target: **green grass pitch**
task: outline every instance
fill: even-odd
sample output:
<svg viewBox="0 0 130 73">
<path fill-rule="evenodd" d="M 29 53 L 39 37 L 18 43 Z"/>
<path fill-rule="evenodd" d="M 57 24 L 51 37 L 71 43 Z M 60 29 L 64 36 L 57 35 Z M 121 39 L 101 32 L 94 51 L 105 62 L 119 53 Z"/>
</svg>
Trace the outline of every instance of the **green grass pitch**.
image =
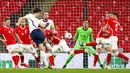
<svg viewBox="0 0 130 73">
<path fill-rule="evenodd" d="M 0 69 L 0 73 L 130 73 L 130 69 L 52 69 L 54 70 L 50 69 L 41 69 L 33 68 L 30 68 L 26 69 Z"/>
</svg>

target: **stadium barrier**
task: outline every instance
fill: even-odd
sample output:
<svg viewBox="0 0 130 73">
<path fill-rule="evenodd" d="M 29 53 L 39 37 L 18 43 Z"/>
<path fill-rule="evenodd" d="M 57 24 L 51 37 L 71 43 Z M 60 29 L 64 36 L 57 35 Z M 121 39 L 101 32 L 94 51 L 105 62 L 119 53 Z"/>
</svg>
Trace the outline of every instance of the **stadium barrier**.
<svg viewBox="0 0 130 73">
<path fill-rule="evenodd" d="M 3 53 L 1 54 L 0 55 L 0 68 L 13 68 L 14 67 L 14 63 L 13 63 L 11 54 L 7 53 Z M 83 68 L 83 54 L 77 54 L 68 65 L 67 68 Z M 62 67 L 64 64 L 69 55 L 65 53 L 57 53 L 56 55 L 55 62 L 56 68 L 62 68 Z M 29 68 L 36 68 L 37 66 L 37 64 L 34 58 L 31 54 L 27 53 L 25 53 L 24 56 L 25 56 L 25 60 L 24 60 L 26 64 L 27 64 L 31 67 Z M 20 66 L 20 62 L 19 61 L 19 66 L 20 68 L 24 68 L 25 67 Z"/>
</svg>

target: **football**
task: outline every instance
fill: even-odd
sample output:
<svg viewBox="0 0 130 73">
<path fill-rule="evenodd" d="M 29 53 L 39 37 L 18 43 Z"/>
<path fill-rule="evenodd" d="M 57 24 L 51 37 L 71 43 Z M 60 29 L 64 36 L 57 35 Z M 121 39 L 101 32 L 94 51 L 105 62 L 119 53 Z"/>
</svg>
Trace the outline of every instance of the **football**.
<svg viewBox="0 0 130 73">
<path fill-rule="evenodd" d="M 72 38 L 72 34 L 67 32 L 67 34 L 66 32 L 64 36 L 65 38 L 66 39 L 71 39 Z"/>
</svg>

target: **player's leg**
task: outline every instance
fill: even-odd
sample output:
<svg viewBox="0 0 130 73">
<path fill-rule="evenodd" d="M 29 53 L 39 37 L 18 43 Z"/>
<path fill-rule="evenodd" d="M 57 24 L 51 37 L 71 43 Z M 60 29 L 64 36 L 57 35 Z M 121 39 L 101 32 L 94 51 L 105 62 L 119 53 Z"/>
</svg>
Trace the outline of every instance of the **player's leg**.
<svg viewBox="0 0 130 73">
<path fill-rule="evenodd" d="M 50 51 L 48 51 L 47 54 L 49 61 L 50 65 L 51 63 L 51 68 L 54 69 L 55 68 L 54 57 Z"/>
<path fill-rule="evenodd" d="M 14 65 L 14 68 L 19 68 L 18 64 L 20 59 L 19 55 L 15 49 L 16 48 L 18 48 L 18 46 L 14 44 L 15 45 L 11 45 L 7 46 L 7 48 L 8 52 L 12 54 L 12 59 L 14 63 L 15 67 Z"/>
<path fill-rule="evenodd" d="M 75 54 L 84 53 L 86 51 L 83 49 L 79 49 L 73 50 L 69 48 L 65 40 L 61 40 L 59 44 L 59 46 L 61 46 L 62 51 L 65 52 L 66 52 L 71 55 L 71 54 Z"/>
<path fill-rule="evenodd" d="M 27 68 L 29 68 L 29 66 L 28 65 L 24 63 L 24 58 L 25 60 L 23 52 L 18 52 L 20 55 L 21 62 L 21 66 L 23 66 Z"/>
<path fill-rule="evenodd" d="M 108 46 L 105 48 L 108 54 L 107 55 L 106 64 L 106 68 L 109 69 L 110 68 L 109 65 L 111 61 L 112 54 L 111 53 L 111 48 L 112 47 Z"/>
<path fill-rule="evenodd" d="M 40 55 L 39 57 L 35 49 L 32 44 L 24 44 L 23 48 L 25 48 L 25 50 L 33 55 L 38 64 L 40 64 Z"/>
<path fill-rule="evenodd" d="M 14 65 L 14 68 L 19 68 L 18 64 L 20 59 L 19 54 L 15 52 L 12 52 L 12 59 L 14 63 L 15 67 Z"/>
<path fill-rule="evenodd" d="M 123 54 L 118 52 L 118 46 L 117 41 L 118 43 L 118 38 L 115 36 L 111 36 L 110 38 L 112 46 L 112 49 L 115 55 L 121 58 L 122 58 L 127 61 L 130 61 L 130 58 L 129 58 Z"/>
<path fill-rule="evenodd" d="M 118 52 L 117 48 L 116 50 L 113 50 L 114 54 L 119 57 L 127 61 L 130 61 L 130 58 L 119 52 Z"/>
<path fill-rule="evenodd" d="M 49 66 L 49 64 L 47 60 L 47 56 L 45 50 L 46 50 L 43 46 L 43 44 L 39 44 L 39 48 L 41 49 L 40 52 L 41 58 L 43 61 L 41 62 L 44 62 L 45 66 L 45 67 Z"/>
<path fill-rule="evenodd" d="M 49 64 L 48 63 L 46 54 L 45 50 L 46 50 L 43 45 L 43 43 L 45 40 L 45 36 L 41 30 L 40 29 L 36 29 L 30 34 L 32 38 L 32 39 L 36 44 L 40 50 L 41 52 L 41 54 L 45 64 L 45 68 L 47 68 Z M 39 64 L 38 67 L 40 67 Z M 45 42 L 44 44 L 46 44 Z"/>
<path fill-rule="evenodd" d="M 96 64 L 98 60 L 100 52 L 101 52 L 102 44 L 97 44 L 96 47 L 96 54 L 94 56 L 94 62 L 93 67 L 96 67 Z M 96 42 L 98 42 L 103 39 L 101 38 L 96 38 Z"/>
<path fill-rule="evenodd" d="M 96 64 L 98 60 L 100 52 L 101 52 L 101 46 L 103 45 L 97 45 L 96 48 L 96 54 L 94 56 L 94 62 L 93 66 L 96 67 Z"/>
<path fill-rule="evenodd" d="M 43 45 L 44 43 L 45 45 L 49 51 L 53 54 L 54 57 L 55 55 L 55 53 L 53 51 L 51 46 L 46 39 L 43 41 Z"/>
<path fill-rule="evenodd" d="M 74 56 L 76 54 L 71 54 L 67 59 L 63 67 L 64 68 L 66 68 L 67 64 L 69 63 Z M 76 44 L 74 48 L 74 50 L 78 50 L 78 49 L 82 48 L 79 43 L 80 42 L 76 42 Z"/>
<path fill-rule="evenodd" d="M 86 46 L 86 49 L 90 49 L 89 50 L 92 54 L 94 57 L 96 54 L 96 53 L 94 49 L 92 49 L 94 48 L 90 46 Z M 98 58 L 98 62 L 102 68 L 102 64 L 100 58 Z"/>
<path fill-rule="evenodd" d="M 63 68 L 67 68 L 66 67 L 68 64 L 72 59 L 75 55 L 76 54 L 71 54 L 67 59 L 63 67 Z"/>
</svg>

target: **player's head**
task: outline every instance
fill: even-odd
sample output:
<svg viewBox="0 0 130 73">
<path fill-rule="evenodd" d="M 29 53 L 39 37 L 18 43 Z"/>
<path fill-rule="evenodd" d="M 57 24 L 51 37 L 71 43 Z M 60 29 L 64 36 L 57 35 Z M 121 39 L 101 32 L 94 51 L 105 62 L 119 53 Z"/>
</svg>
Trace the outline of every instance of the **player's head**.
<svg viewBox="0 0 130 73">
<path fill-rule="evenodd" d="M 20 23 L 20 26 L 24 27 L 25 25 L 26 27 L 26 20 L 24 19 L 22 19 Z"/>
<path fill-rule="evenodd" d="M 33 11 L 33 13 L 37 16 L 35 17 L 39 17 L 41 14 L 41 9 L 39 8 L 35 8 Z"/>
<path fill-rule="evenodd" d="M 112 17 L 118 18 L 118 13 L 114 12 L 109 12 L 111 18 Z"/>
<path fill-rule="evenodd" d="M 9 27 L 11 22 L 9 17 L 8 17 L 4 19 L 4 25 L 8 27 Z"/>
<path fill-rule="evenodd" d="M 88 20 L 86 19 L 84 20 L 83 21 L 83 26 L 84 30 L 87 30 L 89 25 Z"/>
<path fill-rule="evenodd" d="M 106 15 L 105 15 L 106 20 L 107 19 L 111 16 L 108 12 Z"/>
<path fill-rule="evenodd" d="M 43 20 L 47 21 L 49 17 L 49 13 L 48 12 L 44 12 L 43 15 Z"/>
</svg>

